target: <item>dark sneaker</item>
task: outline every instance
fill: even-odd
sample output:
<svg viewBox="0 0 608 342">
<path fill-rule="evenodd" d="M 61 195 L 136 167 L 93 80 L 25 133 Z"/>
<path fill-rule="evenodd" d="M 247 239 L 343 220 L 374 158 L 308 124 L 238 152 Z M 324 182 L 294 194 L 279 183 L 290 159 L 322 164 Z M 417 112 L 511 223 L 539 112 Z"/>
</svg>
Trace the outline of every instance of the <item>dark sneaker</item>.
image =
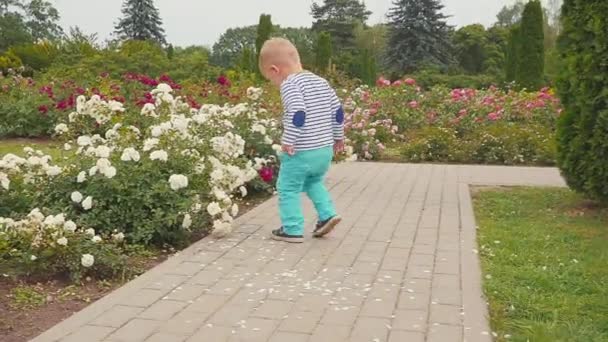
<svg viewBox="0 0 608 342">
<path fill-rule="evenodd" d="M 282 227 L 279 229 L 273 230 L 272 233 L 272 239 L 274 240 L 287 242 L 292 243 L 303 243 L 304 239 L 303 235 L 290 235 L 285 232 Z"/>
<path fill-rule="evenodd" d="M 339 216 L 335 216 L 327 220 L 320 222 L 318 222 L 315 229 L 313 233 L 313 236 L 318 238 L 324 236 L 328 234 L 341 222 L 342 218 Z"/>
</svg>

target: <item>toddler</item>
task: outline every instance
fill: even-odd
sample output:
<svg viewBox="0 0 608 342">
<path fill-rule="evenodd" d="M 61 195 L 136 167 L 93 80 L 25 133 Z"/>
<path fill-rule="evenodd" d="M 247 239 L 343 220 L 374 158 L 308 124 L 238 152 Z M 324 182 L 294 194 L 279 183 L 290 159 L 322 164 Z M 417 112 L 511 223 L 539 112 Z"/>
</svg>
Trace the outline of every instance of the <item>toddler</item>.
<svg viewBox="0 0 608 342">
<path fill-rule="evenodd" d="M 282 151 L 279 157 L 281 164 L 278 182 L 279 208 L 282 227 L 272 232 L 272 239 L 294 243 L 303 243 L 304 220 L 300 201 L 301 193 L 305 192 L 312 201 L 318 214 L 318 222 L 313 233 L 313 237 L 322 237 L 331 232 L 341 220 L 337 214 L 331 197 L 323 182 L 331 164 L 333 154 L 343 151 L 344 145 L 344 113 L 339 100 L 334 91 L 325 79 L 302 69 L 299 54 L 295 46 L 286 39 L 274 38 L 265 42 L 260 52 L 259 65 L 262 75 L 280 89 L 284 112 L 283 120 Z"/>
</svg>

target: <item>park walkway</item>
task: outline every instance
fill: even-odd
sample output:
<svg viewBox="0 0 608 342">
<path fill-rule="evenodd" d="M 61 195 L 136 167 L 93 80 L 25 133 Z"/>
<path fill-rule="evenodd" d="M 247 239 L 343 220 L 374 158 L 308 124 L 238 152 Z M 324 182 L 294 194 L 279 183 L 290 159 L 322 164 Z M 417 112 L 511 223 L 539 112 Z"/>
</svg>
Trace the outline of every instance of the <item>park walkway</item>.
<svg viewBox="0 0 608 342">
<path fill-rule="evenodd" d="M 469 185 L 511 185 L 564 186 L 557 170 L 549 168 L 348 163 L 337 165 L 332 171 L 328 180 L 344 221 L 330 237 L 320 240 L 310 239 L 302 245 L 292 245 L 268 240 L 269 231 L 279 226 L 274 198 L 239 218 L 237 231 L 229 238 L 222 240 L 204 239 L 196 244 L 36 338 L 34 342 L 115 342 L 126 341 L 169 342 L 273 341 L 286 342 L 313 341 L 357 341 L 459 342 L 491 341 L 486 308 L 481 289 L 481 278 L 475 240 L 475 227 Z M 309 228 L 313 218 L 310 204 L 305 200 Z"/>
</svg>

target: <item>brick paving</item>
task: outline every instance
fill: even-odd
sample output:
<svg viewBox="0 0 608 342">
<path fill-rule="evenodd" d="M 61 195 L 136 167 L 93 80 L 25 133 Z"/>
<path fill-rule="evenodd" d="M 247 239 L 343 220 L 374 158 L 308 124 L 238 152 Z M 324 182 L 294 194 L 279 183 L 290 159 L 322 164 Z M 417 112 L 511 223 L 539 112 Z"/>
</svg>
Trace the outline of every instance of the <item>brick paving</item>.
<svg viewBox="0 0 608 342">
<path fill-rule="evenodd" d="M 348 163 L 335 166 L 328 179 L 339 210 L 344 216 L 343 223 L 327 238 L 319 240 L 309 239 L 301 246 L 268 240 L 269 231 L 279 226 L 275 197 L 238 219 L 236 233 L 224 240 L 204 239 L 44 333 L 33 341 L 119 342 L 278 341 L 287 342 L 310 341 L 341 341 L 480 342 L 491 341 L 485 302 L 482 295 L 480 266 L 475 250 L 476 229 L 471 202 L 470 185 L 491 185 L 565 186 L 558 172 L 554 168 Z M 314 220 L 311 204 L 304 200 L 309 232 Z"/>
</svg>

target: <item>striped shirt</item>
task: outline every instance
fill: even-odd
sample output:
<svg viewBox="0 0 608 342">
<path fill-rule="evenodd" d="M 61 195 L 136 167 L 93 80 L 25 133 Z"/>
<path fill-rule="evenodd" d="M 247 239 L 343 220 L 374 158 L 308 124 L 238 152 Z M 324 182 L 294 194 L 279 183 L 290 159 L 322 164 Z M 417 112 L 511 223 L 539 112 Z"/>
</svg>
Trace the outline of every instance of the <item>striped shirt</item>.
<svg viewBox="0 0 608 342">
<path fill-rule="evenodd" d="M 330 146 L 333 146 L 335 140 L 344 140 L 344 113 L 338 97 L 326 80 L 310 72 L 302 72 L 289 76 L 281 85 L 280 91 L 284 109 L 282 144 L 292 146 L 298 151 L 312 150 Z"/>
</svg>

